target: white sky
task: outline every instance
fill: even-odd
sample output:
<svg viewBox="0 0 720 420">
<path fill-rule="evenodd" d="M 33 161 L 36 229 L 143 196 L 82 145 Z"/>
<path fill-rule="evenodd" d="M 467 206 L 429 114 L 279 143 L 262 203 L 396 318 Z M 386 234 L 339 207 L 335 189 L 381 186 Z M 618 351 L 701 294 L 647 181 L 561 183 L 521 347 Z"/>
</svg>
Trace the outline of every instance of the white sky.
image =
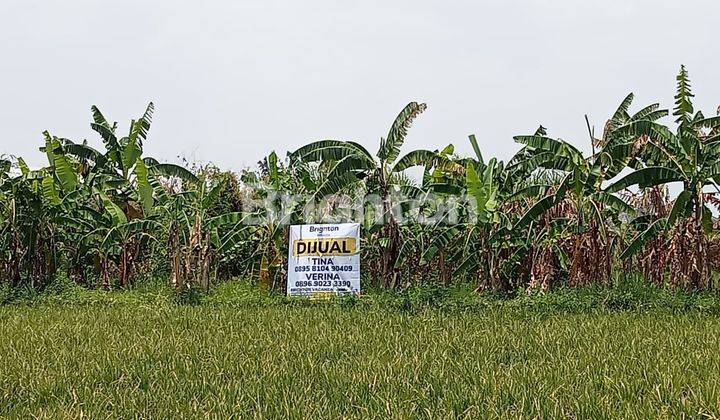
<svg viewBox="0 0 720 420">
<path fill-rule="evenodd" d="M 720 102 L 720 55 L 718 21 L 720 1 L 613 0 L 583 1 L 421 1 L 180 1 L 0 0 L 0 154 L 22 155 L 33 166 L 46 164 L 40 151 L 43 130 L 78 141 L 85 138 L 100 148 L 100 140 L 90 129 L 90 105 L 95 104 L 125 132 L 129 120 L 140 115 L 150 99 L 156 103 L 156 112 L 145 154 L 176 163 L 180 156 L 237 170 L 253 164 L 274 149 L 281 155 L 313 140 L 330 138 L 360 141 L 374 152 L 396 114 L 411 99 L 428 103 L 428 110 L 416 121 L 404 148 L 441 148 L 451 141 L 462 155 L 472 153 L 466 135 L 476 132 L 484 154 L 507 160 L 518 148 L 510 137 L 531 132 L 541 123 L 550 129 L 550 134 L 586 146 L 585 112 L 599 131 L 622 98 L 632 90 L 636 95 L 635 108 L 657 101 L 671 109 L 675 75 L 682 62 L 688 66 L 696 95 L 695 107 L 713 115 Z"/>
</svg>

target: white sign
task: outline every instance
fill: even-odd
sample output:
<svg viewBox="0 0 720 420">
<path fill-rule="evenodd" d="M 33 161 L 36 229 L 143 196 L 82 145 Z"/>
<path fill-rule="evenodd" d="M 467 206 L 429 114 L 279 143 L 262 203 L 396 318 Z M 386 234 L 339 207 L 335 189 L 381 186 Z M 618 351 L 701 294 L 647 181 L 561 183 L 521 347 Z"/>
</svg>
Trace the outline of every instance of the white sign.
<svg viewBox="0 0 720 420">
<path fill-rule="evenodd" d="M 318 296 L 334 294 L 360 293 L 360 225 L 356 223 L 337 224 L 295 225 L 290 227 L 288 264 L 287 296 Z"/>
</svg>

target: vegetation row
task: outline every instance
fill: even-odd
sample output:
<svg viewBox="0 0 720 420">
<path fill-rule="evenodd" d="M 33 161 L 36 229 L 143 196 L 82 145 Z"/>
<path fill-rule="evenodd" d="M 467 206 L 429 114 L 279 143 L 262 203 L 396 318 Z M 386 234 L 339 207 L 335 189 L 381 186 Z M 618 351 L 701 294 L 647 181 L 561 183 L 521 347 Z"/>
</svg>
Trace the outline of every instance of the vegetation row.
<svg viewBox="0 0 720 420">
<path fill-rule="evenodd" d="M 0 282 L 11 288 L 45 289 L 58 275 L 86 288 L 126 288 L 150 278 L 161 278 L 178 289 L 208 289 L 213 282 L 239 277 L 252 280 L 258 287 L 283 291 L 286 277 L 287 225 L 311 222 L 354 221 L 363 223 L 361 257 L 365 287 L 398 290 L 421 284 L 465 284 L 476 290 L 511 291 L 610 284 L 618 275 L 639 275 L 644 282 L 663 288 L 714 289 L 714 274 L 720 267 L 717 214 L 720 174 L 720 117 L 694 110 L 688 72 L 681 66 L 672 113 L 657 103 L 633 109 L 630 93 L 597 133 L 587 122 L 591 153 L 583 153 L 576 143 L 551 136 L 544 126 L 513 138 L 522 148 L 507 162 L 483 156 L 479 142 L 471 135 L 472 157 L 457 156 L 452 145 L 400 153 L 412 122 L 427 109 L 424 103 L 410 102 L 396 117 L 374 154 L 357 142 L 331 139 L 312 142 L 280 159 L 273 151 L 254 168 L 235 173 L 209 165 L 164 163 L 144 154 L 154 110 L 153 104 L 123 132 L 93 105 L 91 129 L 98 134 L 99 142 L 75 141 L 45 132 L 40 151 L 46 155 L 47 166 L 31 169 L 22 157 L 6 156 L 0 159 Z M 672 114 L 673 125 L 663 123 Z"/>
</svg>

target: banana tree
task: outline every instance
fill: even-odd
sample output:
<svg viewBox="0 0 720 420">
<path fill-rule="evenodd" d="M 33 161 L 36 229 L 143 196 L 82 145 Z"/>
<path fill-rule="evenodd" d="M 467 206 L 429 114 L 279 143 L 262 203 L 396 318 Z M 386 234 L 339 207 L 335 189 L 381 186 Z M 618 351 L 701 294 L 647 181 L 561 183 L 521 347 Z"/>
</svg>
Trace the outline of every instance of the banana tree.
<svg viewBox="0 0 720 420">
<path fill-rule="evenodd" d="M 43 191 L 48 202 L 52 205 L 62 203 L 62 225 L 68 227 L 65 244 L 67 249 L 72 250 L 71 270 L 76 270 L 82 278 L 85 266 L 94 266 L 96 273 L 101 275 L 104 286 L 109 287 L 110 271 L 116 267 L 120 286 L 129 285 L 132 273 L 137 271 L 135 266 L 142 252 L 152 245 L 153 232 L 138 232 L 137 228 L 154 228 L 156 224 L 135 222 L 153 218 L 155 208 L 153 184 L 161 177 L 178 177 L 191 183 L 197 179 L 186 169 L 176 165 L 159 163 L 151 158 L 143 158 L 143 147 L 148 135 L 155 106 L 151 102 L 141 117 L 131 121 L 127 136 L 122 137 L 118 135 L 117 123 L 110 123 L 96 106 L 91 107 L 93 122 L 90 127 L 99 134 L 105 147 L 104 153 L 88 145 L 87 141 L 77 143 L 45 133 L 45 146 L 40 149 L 46 153 L 49 165 L 43 180 Z M 75 204 L 75 212 L 68 212 L 68 205 Z"/>
<path fill-rule="evenodd" d="M 171 276 L 170 281 L 178 289 L 196 286 L 207 290 L 214 275 L 218 260 L 223 258 L 223 254 L 230 251 L 244 237 L 249 226 L 243 220 L 249 216 L 241 212 L 232 212 L 215 215 L 210 211 L 216 206 L 227 179 L 223 177 L 209 176 L 212 171 L 202 168 L 198 171 L 197 182 L 186 182 L 184 190 L 179 192 L 166 192 L 161 185 L 156 185 L 156 193 L 159 203 L 156 209 L 159 217 L 167 222 L 168 254 Z"/>
<path fill-rule="evenodd" d="M 627 139 L 637 151 L 635 158 L 637 170 L 621 178 L 607 188 L 606 192 L 617 192 L 630 187 L 648 188 L 674 183 L 682 186 L 669 214 L 658 218 L 637 235 L 621 256 L 626 259 L 641 250 L 646 243 L 664 232 L 673 231 L 673 237 L 669 246 L 676 256 L 671 272 L 671 283 L 692 287 L 707 287 L 710 279 L 708 264 L 706 257 L 706 234 L 712 230 L 712 214 L 707 202 L 707 197 L 712 197 L 719 192 L 720 166 L 717 162 L 720 157 L 720 116 L 705 117 L 701 111 L 694 112 L 689 77 L 683 65 L 677 77 L 677 89 L 673 114 L 676 118 L 677 128 L 675 132 L 666 126 L 655 121 L 631 121 L 617 127 L 611 132 L 614 137 Z"/>
<path fill-rule="evenodd" d="M 414 150 L 400 158 L 400 151 L 413 120 L 427 108 L 424 103 L 410 102 L 396 117 L 386 137 L 381 138 L 379 148 L 375 156 L 361 145 L 352 141 L 324 140 L 311 143 L 290 154 L 293 164 L 315 162 L 328 169 L 324 181 L 318 185 L 313 194 L 312 202 L 346 189 L 361 187 L 369 194 L 376 194 L 380 201 L 380 207 L 375 217 L 379 223 L 369 228 L 370 232 L 378 231 L 380 271 L 383 287 L 395 287 L 400 284 L 399 271 L 396 265 L 403 240 L 397 219 L 398 203 L 393 200 L 393 195 L 399 193 L 407 183 L 407 178 L 402 174 L 405 170 L 418 165 L 425 165 L 438 158 L 437 152 L 426 150 Z"/>
<path fill-rule="evenodd" d="M 17 214 L 16 179 L 11 173 L 12 163 L 10 159 L 3 157 L 0 161 L 0 265 L 2 271 L 0 274 L 0 281 L 5 281 L 9 282 L 14 286 L 18 284 L 21 279 L 19 254 L 20 252 L 20 245 L 19 234 L 17 226 Z"/>
<path fill-rule="evenodd" d="M 19 174 L 11 174 L 6 172 L 0 181 L 0 201 L 3 207 L 0 221 L 4 259 L 7 260 L 7 277 L 15 286 L 25 279 L 30 287 L 43 287 L 54 275 L 57 267 L 58 249 L 58 225 L 56 218 L 60 213 L 57 205 L 60 201 L 57 195 L 48 197 L 50 191 L 55 192 L 53 180 L 46 169 L 31 172 L 22 160 L 18 158 L 18 166 L 23 171 Z"/>
<path fill-rule="evenodd" d="M 612 257 L 612 246 L 615 236 L 611 230 L 617 223 L 622 214 L 634 214 L 634 209 L 621 199 L 600 188 L 604 180 L 615 176 L 626 166 L 625 148 L 620 145 L 610 144 L 600 145 L 591 133 L 592 147 L 602 146 L 587 158 L 575 147 L 566 141 L 548 137 L 543 126 L 532 136 L 514 136 L 515 141 L 525 146 L 507 169 L 515 173 L 514 178 L 518 179 L 540 171 L 552 175 L 548 179 L 556 178 L 559 182 L 530 184 L 514 194 L 527 197 L 534 203 L 515 223 L 511 230 L 515 238 L 522 237 L 527 238 L 525 249 L 531 252 L 531 286 L 549 287 L 551 280 L 557 277 L 558 271 L 567 271 L 569 285 L 586 284 L 590 282 L 607 282 L 611 276 Z M 624 101 L 620 108 L 630 105 Z"/>
<path fill-rule="evenodd" d="M 300 222 L 300 210 L 304 203 L 293 201 L 302 193 L 313 188 L 316 184 L 307 168 L 302 163 L 289 168 L 279 160 L 276 153 L 272 152 L 259 163 L 260 172 L 247 172 L 240 178 L 250 193 L 244 205 L 244 219 L 249 223 L 242 229 L 235 229 L 232 234 L 223 238 L 220 250 L 225 259 L 231 257 L 240 260 L 239 265 L 247 267 L 250 276 L 258 281 L 264 289 L 274 289 L 280 286 L 284 279 L 284 257 L 287 251 L 287 226 L 292 222 Z"/>
<path fill-rule="evenodd" d="M 474 135 L 470 135 L 470 141 L 475 153 L 475 158 L 455 159 L 447 159 L 448 147 L 439 153 L 445 157 L 434 170 L 426 170 L 424 183 L 426 188 L 444 198 L 456 198 L 465 194 L 468 200 L 455 202 L 457 220 L 440 219 L 433 228 L 433 236 L 421 251 L 420 266 L 424 266 L 436 259 L 439 267 L 440 276 L 444 281 L 470 274 L 478 278 L 478 283 L 484 286 L 488 276 L 496 273 L 493 251 L 488 241 L 503 215 L 498 212 L 505 175 L 504 164 L 493 158 L 486 162 L 483 158 Z M 451 266 L 452 272 L 445 273 Z"/>
<path fill-rule="evenodd" d="M 246 194 L 243 206 L 243 220 L 247 223 L 243 229 L 234 229 L 231 234 L 222 238 L 219 253 L 224 262 L 233 258 L 236 266 L 245 267 L 245 272 L 258 281 L 262 288 L 275 289 L 283 286 L 288 242 L 288 225 L 292 223 L 303 223 L 308 198 L 326 178 L 328 167 L 314 167 L 311 163 L 295 161 L 289 166 L 273 152 L 259 162 L 259 171 L 245 171 L 241 177 L 242 187 Z"/>
</svg>

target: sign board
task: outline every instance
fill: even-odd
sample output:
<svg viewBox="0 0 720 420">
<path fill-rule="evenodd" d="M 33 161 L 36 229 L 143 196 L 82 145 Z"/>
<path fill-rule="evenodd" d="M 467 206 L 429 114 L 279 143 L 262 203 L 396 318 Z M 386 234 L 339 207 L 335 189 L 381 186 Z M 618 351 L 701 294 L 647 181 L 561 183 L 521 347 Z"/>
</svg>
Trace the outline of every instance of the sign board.
<svg viewBox="0 0 720 420">
<path fill-rule="evenodd" d="M 360 293 L 360 225 L 356 223 L 336 224 L 294 225 L 290 227 L 288 265 L 287 296 L 319 296 L 335 294 Z"/>
</svg>

